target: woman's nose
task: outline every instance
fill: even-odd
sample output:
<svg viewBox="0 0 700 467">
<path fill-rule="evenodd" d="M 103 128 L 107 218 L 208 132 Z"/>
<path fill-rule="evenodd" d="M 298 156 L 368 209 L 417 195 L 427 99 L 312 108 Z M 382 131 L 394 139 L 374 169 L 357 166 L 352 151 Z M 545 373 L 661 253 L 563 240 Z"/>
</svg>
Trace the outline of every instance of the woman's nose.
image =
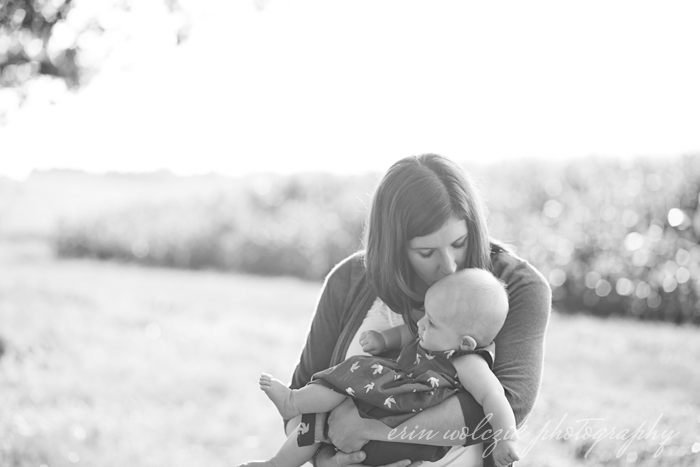
<svg viewBox="0 0 700 467">
<path fill-rule="evenodd" d="M 440 258 L 440 270 L 445 274 L 452 274 L 456 272 L 457 266 L 455 258 L 453 254 L 450 251 L 441 253 Z"/>
</svg>

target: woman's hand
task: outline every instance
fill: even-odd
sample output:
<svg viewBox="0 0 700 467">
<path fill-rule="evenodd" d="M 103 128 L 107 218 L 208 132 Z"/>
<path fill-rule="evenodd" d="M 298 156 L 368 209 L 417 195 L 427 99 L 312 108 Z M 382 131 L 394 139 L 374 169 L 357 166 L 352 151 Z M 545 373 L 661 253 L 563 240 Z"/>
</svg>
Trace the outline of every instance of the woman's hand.
<svg viewBox="0 0 700 467">
<path fill-rule="evenodd" d="M 328 418 L 329 431 L 328 435 L 334 446 L 344 452 L 348 453 L 358 451 L 370 440 L 367 436 L 368 430 L 366 420 L 360 417 L 356 407 L 351 399 L 347 398 L 345 401 L 332 410 Z"/>
<path fill-rule="evenodd" d="M 327 445 L 321 451 L 316 459 L 316 467 L 368 467 L 361 463 L 365 458 L 365 453 L 362 451 L 357 451 L 349 453 L 344 453 L 340 451 L 336 452 L 332 446 Z M 403 460 L 380 467 L 417 467 L 423 462 L 421 461 L 412 462 L 409 460 Z"/>
</svg>

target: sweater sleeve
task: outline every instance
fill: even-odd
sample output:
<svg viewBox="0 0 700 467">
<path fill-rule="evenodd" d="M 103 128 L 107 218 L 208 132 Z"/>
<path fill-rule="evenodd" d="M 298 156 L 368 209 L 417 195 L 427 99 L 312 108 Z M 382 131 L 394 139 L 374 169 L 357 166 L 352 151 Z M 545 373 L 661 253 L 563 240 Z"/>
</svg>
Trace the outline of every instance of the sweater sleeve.
<svg viewBox="0 0 700 467">
<path fill-rule="evenodd" d="M 493 371 L 504 388 L 506 396 L 514 412 L 516 423 L 519 427 L 533 408 L 539 390 L 542 372 L 544 352 L 544 337 L 551 309 L 551 290 L 544 277 L 526 262 L 507 252 L 500 252 L 494 259 L 494 273 L 506 284 L 509 297 L 509 313 L 503 326 L 496 338 L 496 355 Z M 467 392 L 458 395 L 462 408 L 466 427 L 473 436 L 467 436 L 466 446 L 480 441 L 483 429 L 483 408 Z"/>
<path fill-rule="evenodd" d="M 316 307 L 306 342 L 292 377 L 290 389 L 297 389 L 307 384 L 315 373 L 329 368 L 332 355 L 343 327 L 343 311 L 345 302 L 350 292 L 352 267 L 351 261 L 356 261 L 351 257 L 338 264 L 328 275 L 325 280 Z"/>
</svg>

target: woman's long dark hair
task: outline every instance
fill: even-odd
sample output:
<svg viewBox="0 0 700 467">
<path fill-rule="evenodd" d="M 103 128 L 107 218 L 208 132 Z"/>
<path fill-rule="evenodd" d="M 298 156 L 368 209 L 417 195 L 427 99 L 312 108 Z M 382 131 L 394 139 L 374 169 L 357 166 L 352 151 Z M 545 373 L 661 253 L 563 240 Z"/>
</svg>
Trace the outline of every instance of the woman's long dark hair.
<svg viewBox="0 0 700 467">
<path fill-rule="evenodd" d="M 392 165 L 379 183 L 374 195 L 364 234 L 365 262 L 369 283 L 380 298 L 390 309 L 402 315 L 414 332 L 416 327 L 409 315 L 410 309 L 422 306 L 424 297 L 414 291 L 415 274 L 408 260 L 408 243 L 411 239 L 434 233 L 454 217 L 466 220 L 468 232 L 467 250 L 465 264 L 461 267 L 491 269 L 490 252 L 491 248 L 487 223 L 487 211 L 479 189 L 476 184 L 461 166 L 447 158 L 432 153 L 404 158 Z"/>
</svg>

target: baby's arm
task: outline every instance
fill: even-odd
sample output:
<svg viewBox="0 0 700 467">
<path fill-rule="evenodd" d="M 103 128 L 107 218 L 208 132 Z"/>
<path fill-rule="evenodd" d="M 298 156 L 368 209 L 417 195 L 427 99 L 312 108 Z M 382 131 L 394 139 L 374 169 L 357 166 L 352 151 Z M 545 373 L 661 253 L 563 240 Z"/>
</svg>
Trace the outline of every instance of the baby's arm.
<svg viewBox="0 0 700 467">
<path fill-rule="evenodd" d="M 402 348 L 410 342 L 412 338 L 408 325 L 405 324 L 382 331 L 377 331 L 371 330 L 363 332 L 360 337 L 360 343 L 364 352 L 370 353 L 372 355 L 377 355 L 389 349 L 398 349 Z"/>
<path fill-rule="evenodd" d="M 504 390 L 498 379 L 493 373 L 486 362 L 480 355 L 470 354 L 455 359 L 453 363 L 457 371 L 460 382 L 482 407 L 486 416 L 491 416 L 489 422 L 494 431 L 494 437 L 496 444 L 493 454 L 494 459 L 499 467 L 506 466 L 520 459 L 514 446 L 517 439 L 517 431 L 515 419 L 512 409 L 505 396 Z"/>
</svg>

